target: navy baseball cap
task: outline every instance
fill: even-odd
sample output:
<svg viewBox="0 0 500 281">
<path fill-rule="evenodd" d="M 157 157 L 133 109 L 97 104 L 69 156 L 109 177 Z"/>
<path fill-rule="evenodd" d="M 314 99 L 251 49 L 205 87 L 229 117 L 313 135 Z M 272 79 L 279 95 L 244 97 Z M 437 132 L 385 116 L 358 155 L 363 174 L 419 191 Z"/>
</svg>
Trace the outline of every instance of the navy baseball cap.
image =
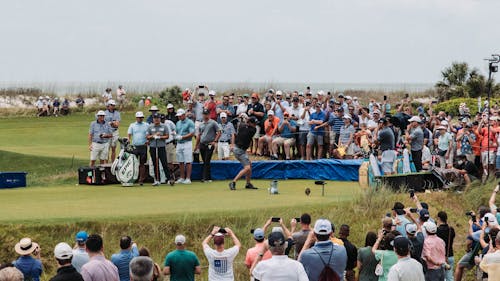
<svg viewBox="0 0 500 281">
<path fill-rule="evenodd" d="M 280 246 L 284 244 L 285 242 L 285 238 L 282 232 L 272 232 L 268 237 L 268 243 L 270 247 L 276 246 Z"/>
</svg>

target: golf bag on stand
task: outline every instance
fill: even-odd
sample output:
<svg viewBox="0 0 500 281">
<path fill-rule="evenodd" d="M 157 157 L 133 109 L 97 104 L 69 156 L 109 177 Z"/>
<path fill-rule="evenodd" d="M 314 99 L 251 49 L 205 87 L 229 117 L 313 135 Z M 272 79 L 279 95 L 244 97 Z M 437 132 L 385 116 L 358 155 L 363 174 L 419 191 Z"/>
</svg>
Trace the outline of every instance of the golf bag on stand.
<svg viewBox="0 0 500 281">
<path fill-rule="evenodd" d="M 137 158 L 133 153 L 134 147 L 128 142 L 130 141 L 126 138 L 119 139 L 120 145 L 120 152 L 118 156 L 113 163 L 111 167 L 111 173 L 116 176 L 117 180 L 122 183 L 122 186 L 132 186 L 138 178 L 139 172 L 139 162 Z"/>
</svg>

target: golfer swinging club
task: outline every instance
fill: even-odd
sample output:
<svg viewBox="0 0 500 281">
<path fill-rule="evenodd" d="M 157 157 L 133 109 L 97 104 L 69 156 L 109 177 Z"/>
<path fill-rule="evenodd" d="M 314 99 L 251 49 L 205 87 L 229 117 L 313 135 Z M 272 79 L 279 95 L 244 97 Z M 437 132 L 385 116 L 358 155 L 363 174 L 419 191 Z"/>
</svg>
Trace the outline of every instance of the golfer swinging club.
<svg viewBox="0 0 500 281">
<path fill-rule="evenodd" d="M 153 123 L 148 128 L 146 137 L 149 141 L 150 155 L 154 166 L 155 182 L 151 185 L 156 186 L 160 185 L 159 160 L 161 162 L 167 182 L 171 185 L 174 185 L 174 182 L 170 178 L 165 147 L 166 146 L 165 141 L 169 138 L 170 132 L 167 126 L 161 123 L 161 117 L 159 113 L 154 113 L 152 117 L 153 117 Z"/>
<path fill-rule="evenodd" d="M 252 175 L 251 163 L 246 152 L 249 147 L 251 143 L 252 139 L 256 132 L 257 119 L 254 117 L 250 117 L 245 124 L 242 122 L 238 129 L 236 136 L 233 133 L 231 144 L 231 149 L 233 152 L 236 159 L 242 164 L 243 168 L 235 177 L 229 185 L 230 190 L 236 190 L 236 181 L 245 175 L 246 181 L 245 189 L 259 189 L 251 184 L 251 173 Z"/>
</svg>

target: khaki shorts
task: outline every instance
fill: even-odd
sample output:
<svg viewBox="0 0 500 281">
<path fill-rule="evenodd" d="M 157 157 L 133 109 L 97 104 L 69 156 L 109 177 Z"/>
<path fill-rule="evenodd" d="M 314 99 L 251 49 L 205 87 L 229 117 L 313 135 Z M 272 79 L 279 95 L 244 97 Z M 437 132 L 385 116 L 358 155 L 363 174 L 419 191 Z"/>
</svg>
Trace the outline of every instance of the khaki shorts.
<svg viewBox="0 0 500 281">
<path fill-rule="evenodd" d="M 218 152 L 218 159 L 221 160 L 225 158 L 229 158 L 230 154 L 230 146 L 228 142 L 218 142 L 218 148 L 217 146 Z"/>
<path fill-rule="evenodd" d="M 489 164 L 495 164 L 496 158 L 496 152 L 494 151 L 490 151 L 489 154 Z M 488 153 L 487 151 L 483 151 L 482 153 L 481 151 L 481 160 L 483 164 L 483 165 L 488 162 Z"/>
<path fill-rule="evenodd" d="M 112 135 L 114 136 L 111 139 L 110 146 L 112 147 L 116 147 L 118 142 L 119 136 L 119 130 L 115 130 L 117 131 L 114 131 Z"/>
<path fill-rule="evenodd" d="M 92 145 L 92 149 L 90 152 L 90 160 L 92 161 L 96 161 L 97 159 L 102 160 L 107 160 L 108 158 L 109 146 L 109 142 L 103 143 L 99 143 L 93 142 Z"/>
<path fill-rule="evenodd" d="M 288 138 L 278 137 L 272 141 L 273 145 L 275 144 L 279 146 L 286 144 L 286 145 L 293 146 L 295 143 L 295 138 Z"/>
<path fill-rule="evenodd" d="M 165 150 L 166 149 L 167 162 L 168 164 L 172 164 L 172 163 L 176 162 L 176 148 L 174 144 L 172 143 L 168 143 L 170 144 L 166 144 Z"/>
</svg>

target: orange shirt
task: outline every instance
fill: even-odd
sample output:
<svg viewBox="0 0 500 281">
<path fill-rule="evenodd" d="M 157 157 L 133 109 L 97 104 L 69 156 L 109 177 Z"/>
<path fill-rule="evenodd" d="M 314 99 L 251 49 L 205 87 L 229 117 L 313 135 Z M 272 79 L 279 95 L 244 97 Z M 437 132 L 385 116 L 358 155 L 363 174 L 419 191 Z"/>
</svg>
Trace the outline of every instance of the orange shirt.
<svg viewBox="0 0 500 281">
<path fill-rule="evenodd" d="M 492 151 L 496 151 L 497 144 L 495 132 L 496 132 L 496 128 L 492 127 L 490 127 L 489 138 L 488 135 L 488 128 L 486 127 L 481 129 L 481 134 L 482 138 L 481 143 L 481 151 L 487 151 L 488 149 L 488 143 L 490 140 L 489 150 Z"/>
<path fill-rule="evenodd" d="M 246 255 L 245 261 L 245 265 L 249 268 L 251 267 L 256 258 L 262 251 L 264 247 L 264 243 L 263 242 L 261 243 L 256 243 L 255 247 L 248 249 Z M 272 256 L 271 252 L 269 250 L 264 253 L 262 260 L 266 260 L 271 258 Z"/>
<path fill-rule="evenodd" d="M 269 120 L 269 118 L 264 122 L 264 126 L 266 135 L 270 137 L 271 137 L 274 135 L 278 128 L 280 120 L 278 117 L 273 117 L 273 119 L 272 124 Z"/>
</svg>

